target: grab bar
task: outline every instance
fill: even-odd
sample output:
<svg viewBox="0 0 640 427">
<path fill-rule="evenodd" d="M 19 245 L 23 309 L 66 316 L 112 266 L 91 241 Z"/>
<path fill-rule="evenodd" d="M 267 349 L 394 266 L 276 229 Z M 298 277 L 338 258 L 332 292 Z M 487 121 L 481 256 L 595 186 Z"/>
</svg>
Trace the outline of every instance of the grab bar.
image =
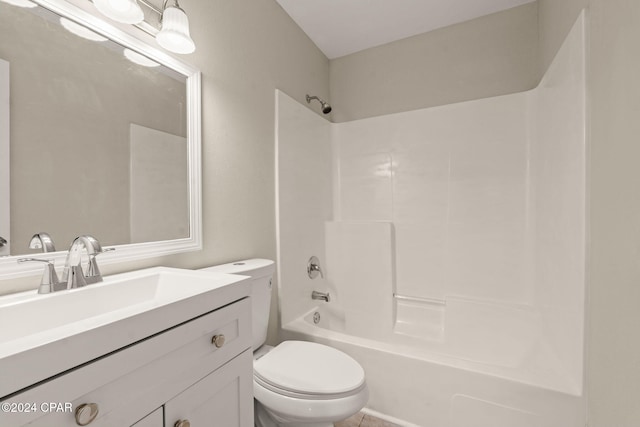
<svg viewBox="0 0 640 427">
<path fill-rule="evenodd" d="M 397 293 L 393 293 L 393 296 L 396 300 L 403 301 L 417 302 L 425 304 L 435 305 L 446 306 L 446 301 L 442 299 L 431 298 L 419 297 L 403 295 Z"/>
</svg>

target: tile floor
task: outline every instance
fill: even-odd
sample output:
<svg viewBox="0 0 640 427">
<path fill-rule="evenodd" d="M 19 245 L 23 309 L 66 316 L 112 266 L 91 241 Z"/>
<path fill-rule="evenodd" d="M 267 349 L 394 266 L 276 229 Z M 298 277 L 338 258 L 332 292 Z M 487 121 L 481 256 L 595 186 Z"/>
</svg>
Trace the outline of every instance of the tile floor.
<svg viewBox="0 0 640 427">
<path fill-rule="evenodd" d="M 399 426 L 366 414 L 362 413 L 358 413 L 347 419 L 341 422 L 335 423 L 335 427 L 401 427 Z"/>
</svg>

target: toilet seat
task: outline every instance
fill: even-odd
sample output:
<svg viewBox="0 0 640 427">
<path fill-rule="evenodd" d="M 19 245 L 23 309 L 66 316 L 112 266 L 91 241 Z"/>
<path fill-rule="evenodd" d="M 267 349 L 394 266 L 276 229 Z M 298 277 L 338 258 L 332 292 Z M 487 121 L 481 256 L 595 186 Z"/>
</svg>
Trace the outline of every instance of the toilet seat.
<svg viewBox="0 0 640 427">
<path fill-rule="evenodd" d="M 313 394 L 296 392 L 291 390 L 285 389 L 269 383 L 254 374 L 254 383 L 267 390 L 273 393 L 280 395 L 297 399 L 312 400 L 332 400 L 339 399 L 355 395 L 364 389 L 367 385 L 363 384 L 359 387 L 348 392 L 340 393 L 327 394 L 315 393 Z"/>
<path fill-rule="evenodd" d="M 258 359 L 254 363 L 254 379 L 258 384 L 272 392 L 295 398 L 306 399 L 337 399 L 356 394 L 365 387 L 365 376 L 362 367 L 351 357 L 331 347 L 311 342 L 299 341 L 285 341 Z"/>
</svg>

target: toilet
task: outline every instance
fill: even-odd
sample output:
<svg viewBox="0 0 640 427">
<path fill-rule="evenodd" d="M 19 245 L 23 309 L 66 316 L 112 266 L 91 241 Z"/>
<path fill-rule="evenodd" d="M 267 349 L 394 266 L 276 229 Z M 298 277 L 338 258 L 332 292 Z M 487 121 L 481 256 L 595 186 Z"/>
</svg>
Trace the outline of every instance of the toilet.
<svg viewBox="0 0 640 427">
<path fill-rule="evenodd" d="M 255 427 L 333 427 L 333 423 L 348 418 L 363 408 L 369 398 L 363 369 L 354 359 L 338 350 L 318 343 L 299 341 L 285 341 L 274 347 L 265 345 L 270 308 L 272 279 L 275 269 L 274 261 L 262 259 L 252 259 L 201 269 L 207 271 L 251 276 L 252 323 L 254 364 L 253 385 L 254 393 Z"/>
</svg>

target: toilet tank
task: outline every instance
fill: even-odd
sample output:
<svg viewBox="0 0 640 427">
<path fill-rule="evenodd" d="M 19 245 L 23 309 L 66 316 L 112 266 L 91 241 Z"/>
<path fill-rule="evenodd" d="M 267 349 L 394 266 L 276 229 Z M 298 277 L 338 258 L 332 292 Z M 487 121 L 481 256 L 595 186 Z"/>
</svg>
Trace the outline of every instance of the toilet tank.
<svg viewBox="0 0 640 427">
<path fill-rule="evenodd" d="M 234 274 L 250 276 L 252 281 L 251 290 L 252 312 L 252 333 L 253 337 L 252 346 L 254 351 L 264 344 L 266 340 L 269 318 L 272 283 L 272 279 L 275 269 L 275 265 L 273 261 L 265 259 L 249 259 L 235 262 L 199 269 L 203 271 L 212 271 L 222 273 Z"/>
</svg>

